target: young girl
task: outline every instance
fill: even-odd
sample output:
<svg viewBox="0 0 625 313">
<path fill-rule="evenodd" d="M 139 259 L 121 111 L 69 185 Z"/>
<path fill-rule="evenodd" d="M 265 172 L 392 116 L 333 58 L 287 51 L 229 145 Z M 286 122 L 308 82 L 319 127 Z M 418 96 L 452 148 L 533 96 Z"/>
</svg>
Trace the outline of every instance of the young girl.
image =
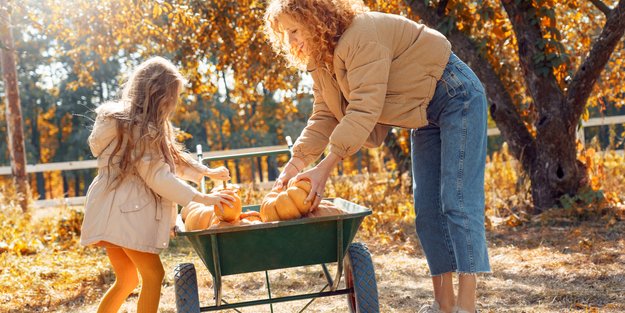
<svg viewBox="0 0 625 313">
<path fill-rule="evenodd" d="M 173 64 L 163 58 L 155 57 L 144 62 L 136 69 L 125 86 L 120 101 L 102 105 L 96 110 L 97 116 L 89 141 L 92 153 L 97 157 L 98 174 L 88 189 L 80 244 L 104 246 L 116 276 L 116 281 L 103 297 L 97 312 L 117 312 L 125 300 L 138 284 L 137 270 L 141 276 L 142 286 L 137 306 L 137 312 L 157 312 L 164 270 L 158 252 L 167 247 L 177 212 L 176 203 L 184 206 L 193 201 L 221 208 L 222 204 L 231 205 L 232 197 L 223 193 L 203 194 L 182 181 L 177 177 L 197 182 L 204 176 L 220 180 L 229 180 L 229 171 L 224 167 L 211 169 L 195 161 L 182 151 L 182 146 L 176 142 L 170 118 L 177 104 L 184 80 Z"/>
<path fill-rule="evenodd" d="M 277 188 L 292 178 L 311 180 L 312 188 L 307 200 L 313 202 L 313 208 L 320 202 L 330 172 L 341 159 L 356 152 L 363 146 L 380 146 L 391 126 L 412 128 L 412 167 L 417 233 L 426 256 L 432 277 L 434 302 L 421 308 L 421 312 L 475 312 L 476 273 L 490 271 L 484 227 L 484 175 L 486 148 L 486 97 L 481 83 L 469 67 L 452 53 L 449 41 L 439 32 L 401 16 L 370 11 L 360 0 L 270 0 L 265 14 L 266 32 L 276 51 L 284 56 L 292 65 L 308 71 L 313 79 L 314 105 L 309 121 L 293 147 L 293 154 L 277 181 Z M 297 174 L 318 158 L 329 144 L 329 153 L 320 163 L 303 173 Z M 453 295 L 452 272 L 458 273 L 458 296 Z"/>
</svg>

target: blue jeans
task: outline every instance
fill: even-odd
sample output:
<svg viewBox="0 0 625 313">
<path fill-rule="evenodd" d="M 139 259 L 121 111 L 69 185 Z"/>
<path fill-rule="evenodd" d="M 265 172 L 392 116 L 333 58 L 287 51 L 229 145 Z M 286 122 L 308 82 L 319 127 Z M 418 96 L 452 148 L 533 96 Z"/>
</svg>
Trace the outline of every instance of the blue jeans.
<svg viewBox="0 0 625 313">
<path fill-rule="evenodd" d="M 478 78 L 469 67 L 452 53 L 441 79 L 437 83 L 435 93 L 427 109 L 429 125 L 411 131 L 411 144 L 414 202 L 415 206 L 417 234 L 427 259 L 431 275 L 436 276 L 449 272 L 468 273 L 490 272 L 490 268 L 485 235 L 484 216 L 485 202 L 484 181 L 487 135 L 487 120 L 485 91 Z"/>
</svg>

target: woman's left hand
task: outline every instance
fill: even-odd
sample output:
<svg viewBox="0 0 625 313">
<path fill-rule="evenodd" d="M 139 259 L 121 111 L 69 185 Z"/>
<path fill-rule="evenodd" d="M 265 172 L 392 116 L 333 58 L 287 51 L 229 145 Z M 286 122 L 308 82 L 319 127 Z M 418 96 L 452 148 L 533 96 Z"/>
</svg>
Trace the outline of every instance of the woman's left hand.
<svg viewBox="0 0 625 313">
<path fill-rule="evenodd" d="M 226 181 L 231 179 L 229 171 L 226 167 L 222 166 L 215 168 L 207 168 L 207 169 L 204 174 L 208 177 L 214 180 L 221 180 Z"/>
<path fill-rule="evenodd" d="M 315 210 L 323 198 L 326 184 L 332 170 L 341 159 L 337 156 L 331 153 L 316 166 L 311 169 L 297 175 L 293 179 L 297 181 L 304 179 L 311 181 L 311 190 L 305 201 L 313 203 L 309 211 Z"/>
</svg>

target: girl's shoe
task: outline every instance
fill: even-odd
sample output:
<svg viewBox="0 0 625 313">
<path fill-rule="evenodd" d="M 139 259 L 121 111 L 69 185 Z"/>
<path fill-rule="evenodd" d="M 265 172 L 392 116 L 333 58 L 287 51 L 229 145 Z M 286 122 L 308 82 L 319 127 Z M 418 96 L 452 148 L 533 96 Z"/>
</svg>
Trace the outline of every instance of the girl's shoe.
<svg viewBox="0 0 625 313">
<path fill-rule="evenodd" d="M 418 312 L 419 313 L 440 313 L 443 311 L 440 311 L 440 305 L 435 301 L 431 304 L 430 304 L 422 306 Z"/>
<path fill-rule="evenodd" d="M 456 313 L 469 313 L 469 312 L 458 307 L 454 307 L 453 312 Z M 478 313 L 478 311 L 476 308 L 475 313 Z"/>
</svg>

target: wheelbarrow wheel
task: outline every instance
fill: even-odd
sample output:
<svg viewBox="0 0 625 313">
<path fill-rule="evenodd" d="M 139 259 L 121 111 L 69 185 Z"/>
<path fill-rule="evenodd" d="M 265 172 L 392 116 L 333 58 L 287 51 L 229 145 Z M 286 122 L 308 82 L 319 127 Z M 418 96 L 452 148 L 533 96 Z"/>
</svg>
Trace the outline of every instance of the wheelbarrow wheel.
<svg viewBox="0 0 625 313">
<path fill-rule="evenodd" d="M 195 268 L 192 263 L 184 263 L 177 265 L 174 271 L 174 282 L 177 313 L 196 313 L 200 312 L 197 278 Z"/>
<path fill-rule="evenodd" d="M 353 292 L 347 294 L 348 305 L 351 312 L 364 313 L 375 313 L 379 312 L 378 292 L 374 269 L 370 253 L 366 245 L 359 243 L 352 243 L 349 247 L 344 261 L 345 281 L 347 288 L 353 288 Z"/>
</svg>

